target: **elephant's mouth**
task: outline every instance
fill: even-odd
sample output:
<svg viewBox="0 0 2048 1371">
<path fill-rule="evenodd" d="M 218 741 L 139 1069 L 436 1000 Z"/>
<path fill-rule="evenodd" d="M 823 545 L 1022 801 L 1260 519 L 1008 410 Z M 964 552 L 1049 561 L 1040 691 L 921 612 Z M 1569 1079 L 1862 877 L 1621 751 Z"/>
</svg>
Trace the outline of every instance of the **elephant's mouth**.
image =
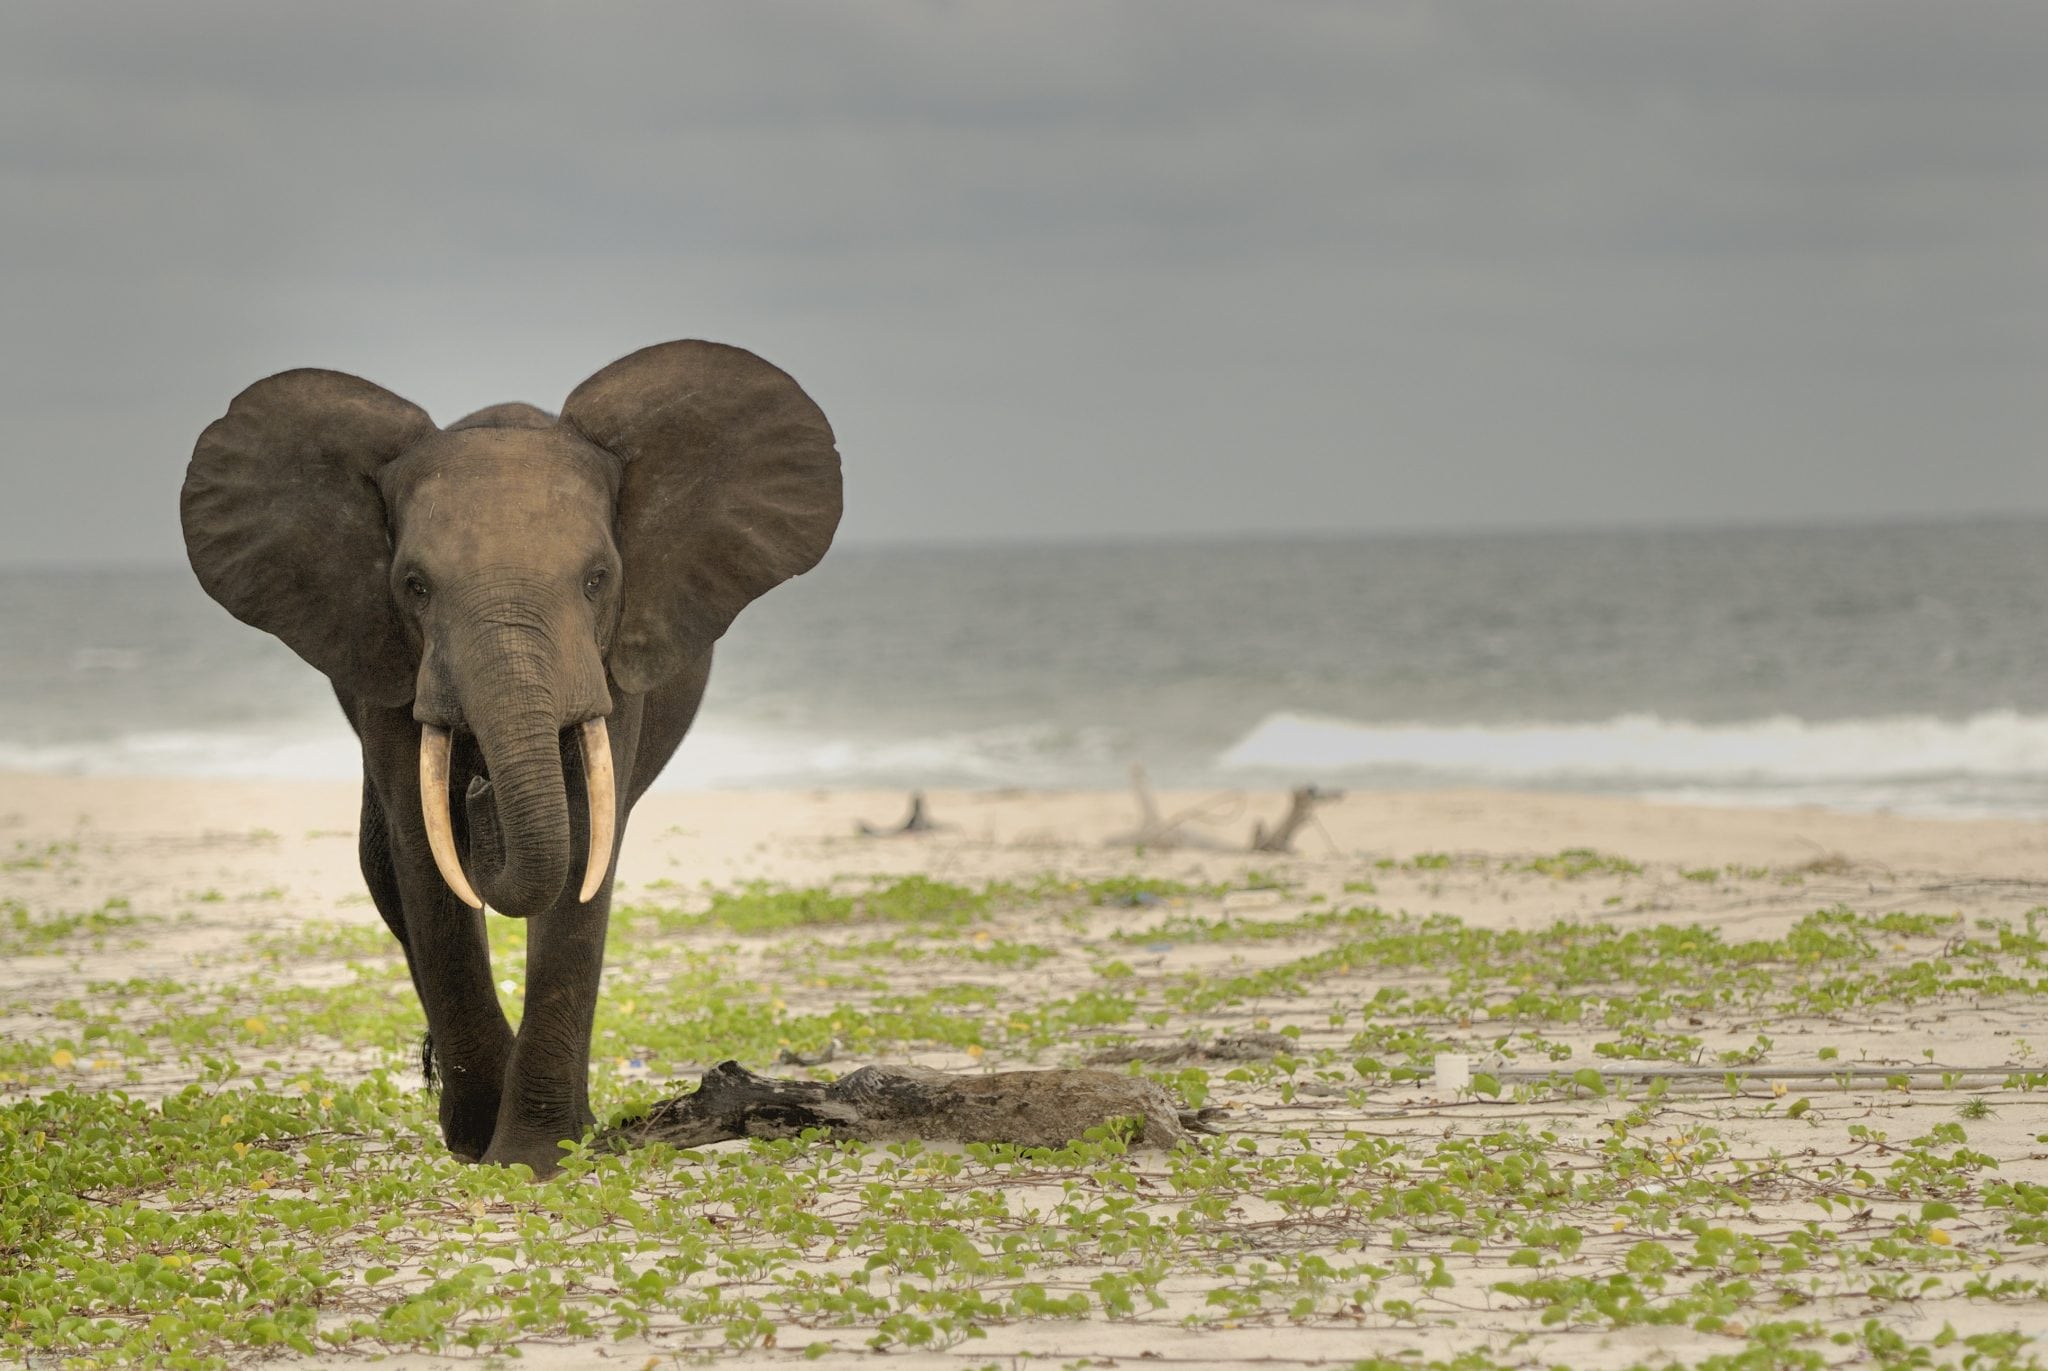
<svg viewBox="0 0 2048 1371">
<path fill-rule="evenodd" d="M 457 848 L 449 798 L 452 743 L 451 731 L 436 724 L 422 724 L 419 769 L 422 809 L 430 847 L 439 872 L 452 893 L 471 907 L 481 909 L 484 904 L 465 875 Z M 576 727 L 588 810 L 588 848 L 585 873 L 579 890 L 578 901 L 587 902 L 598 891 L 608 872 L 615 835 L 615 775 L 607 725 L 603 718 L 593 718 Z"/>
</svg>

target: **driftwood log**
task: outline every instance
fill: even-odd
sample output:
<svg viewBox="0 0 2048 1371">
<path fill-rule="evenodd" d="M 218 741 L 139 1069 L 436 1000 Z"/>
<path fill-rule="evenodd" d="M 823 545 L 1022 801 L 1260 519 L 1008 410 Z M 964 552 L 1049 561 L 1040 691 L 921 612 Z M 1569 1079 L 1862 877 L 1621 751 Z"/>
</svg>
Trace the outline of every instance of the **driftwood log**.
<svg viewBox="0 0 2048 1371">
<path fill-rule="evenodd" d="M 926 813 L 925 798 L 921 791 L 913 791 L 911 795 L 908 816 L 899 824 L 892 827 L 877 826 L 863 820 L 857 822 L 857 832 L 864 837 L 888 837 L 912 835 L 934 831 L 944 826 L 931 820 Z"/>
<path fill-rule="evenodd" d="M 1212 1133 L 1220 1110 L 1183 1110 L 1156 1082 L 1120 1073 L 1079 1068 L 961 1075 L 915 1067 L 864 1067 L 830 1084 L 761 1077 L 728 1060 L 705 1072 L 695 1092 L 658 1103 L 647 1115 L 604 1132 L 599 1142 L 629 1146 L 661 1141 L 683 1149 L 740 1138 L 788 1138 L 810 1129 L 826 1129 L 834 1138 L 871 1142 L 907 1140 L 1002 1143 L 1055 1148 L 1080 1139 L 1091 1129 L 1124 1123 L 1134 1143 L 1166 1149 L 1192 1133 Z"/>
<path fill-rule="evenodd" d="M 1089 1065 L 1115 1065 L 1139 1062 L 1156 1065 L 1204 1063 L 1261 1062 L 1300 1051 L 1298 1040 L 1276 1032 L 1249 1030 L 1241 1033 L 1220 1035 L 1208 1043 L 1185 1040 L 1164 1044 L 1137 1044 L 1100 1051 L 1085 1059 Z"/>
</svg>

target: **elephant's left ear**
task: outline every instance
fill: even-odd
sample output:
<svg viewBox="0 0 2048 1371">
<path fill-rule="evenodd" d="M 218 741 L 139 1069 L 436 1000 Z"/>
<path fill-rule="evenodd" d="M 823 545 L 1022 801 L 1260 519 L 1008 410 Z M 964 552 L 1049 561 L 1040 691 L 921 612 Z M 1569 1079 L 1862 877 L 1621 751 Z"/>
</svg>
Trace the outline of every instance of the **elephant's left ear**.
<svg viewBox="0 0 2048 1371">
<path fill-rule="evenodd" d="M 788 375 L 744 349 L 699 341 L 677 341 L 646 348 L 609 365 L 576 388 L 562 407 L 562 422 L 588 440 L 625 461 L 616 521 L 625 599 L 609 662 L 613 677 L 628 692 L 643 693 L 710 648 L 749 601 L 817 564 L 831 542 L 842 511 L 840 464 L 830 427 L 821 411 Z"/>
</svg>

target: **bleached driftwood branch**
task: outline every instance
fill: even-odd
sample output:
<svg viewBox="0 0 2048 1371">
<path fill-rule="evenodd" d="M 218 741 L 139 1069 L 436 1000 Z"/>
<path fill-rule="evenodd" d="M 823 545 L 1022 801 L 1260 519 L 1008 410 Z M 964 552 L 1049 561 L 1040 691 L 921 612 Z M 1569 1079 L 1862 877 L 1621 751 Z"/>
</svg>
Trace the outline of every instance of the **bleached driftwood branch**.
<svg viewBox="0 0 2048 1371">
<path fill-rule="evenodd" d="M 1138 827 L 1112 835 L 1106 842 L 1111 846 L 1129 846 L 1160 850 L 1188 848 L 1216 851 L 1230 850 L 1229 844 L 1187 826 L 1196 822 L 1218 823 L 1229 817 L 1216 814 L 1220 804 L 1226 801 L 1242 806 L 1242 797 L 1233 793 L 1218 795 L 1166 817 L 1161 814 L 1142 763 L 1131 767 L 1133 793 L 1139 810 Z M 1316 805 L 1341 798 L 1344 792 L 1322 790 L 1312 785 L 1295 789 L 1290 795 L 1290 807 L 1277 826 L 1269 832 L 1262 821 L 1256 821 L 1246 851 L 1269 853 L 1289 853 L 1297 831 L 1311 821 Z"/>
<path fill-rule="evenodd" d="M 1140 816 L 1137 828 L 1112 835 L 1107 841 L 1108 846 L 1128 846 L 1159 850 L 1190 848 L 1209 850 L 1226 850 L 1226 845 L 1207 834 L 1188 829 L 1186 825 L 1200 817 L 1212 807 L 1209 803 L 1195 806 L 1168 817 L 1162 816 L 1152 793 L 1145 768 L 1140 762 L 1131 766 L 1131 781 Z"/>
<path fill-rule="evenodd" d="M 1255 852 L 1288 853 L 1292 851 L 1292 841 L 1297 831 L 1310 821 L 1315 807 L 1322 802 L 1342 798 L 1343 792 L 1324 791 L 1312 785 L 1297 788 L 1291 792 L 1289 809 L 1278 825 L 1269 834 L 1262 821 L 1255 821 L 1250 850 Z"/>
</svg>

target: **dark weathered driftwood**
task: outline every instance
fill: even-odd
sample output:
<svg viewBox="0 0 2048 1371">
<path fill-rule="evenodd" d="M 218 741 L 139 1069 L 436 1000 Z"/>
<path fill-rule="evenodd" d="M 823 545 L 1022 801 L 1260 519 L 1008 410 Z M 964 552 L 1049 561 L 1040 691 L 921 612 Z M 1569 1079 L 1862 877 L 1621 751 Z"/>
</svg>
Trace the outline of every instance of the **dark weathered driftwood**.
<svg viewBox="0 0 2048 1371">
<path fill-rule="evenodd" d="M 1207 1043 L 1185 1040 L 1164 1044 L 1137 1044 L 1103 1050 L 1086 1058 L 1089 1065 L 1115 1065 L 1139 1062 L 1156 1065 L 1172 1065 L 1205 1062 L 1242 1062 L 1267 1061 L 1299 1050 L 1298 1040 L 1276 1032 L 1251 1030 L 1240 1033 L 1221 1035 Z"/>
<path fill-rule="evenodd" d="M 913 1067 L 864 1067 L 831 1084 L 765 1078 L 727 1060 L 705 1073 L 696 1092 L 659 1103 L 646 1116 L 605 1132 L 599 1142 L 628 1146 L 660 1141 L 684 1148 L 741 1138 L 786 1138 L 817 1127 L 837 1138 L 871 1142 L 906 1140 L 1004 1143 L 1052 1148 L 1080 1139 L 1091 1129 L 1128 1120 L 1135 1143 L 1168 1148 L 1190 1133 L 1211 1133 L 1218 1110 L 1181 1110 L 1162 1086 L 1144 1079 L 1113 1072 L 1077 1069 L 961 1075 Z"/>
<path fill-rule="evenodd" d="M 909 814 L 901 823 L 893 827 L 880 827 L 861 820 L 857 825 L 858 834 L 867 837 L 888 837 L 910 835 L 933 831 L 943 826 L 931 821 L 926 813 L 924 794 L 920 791 L 911 793 Z"/>
</svg>

